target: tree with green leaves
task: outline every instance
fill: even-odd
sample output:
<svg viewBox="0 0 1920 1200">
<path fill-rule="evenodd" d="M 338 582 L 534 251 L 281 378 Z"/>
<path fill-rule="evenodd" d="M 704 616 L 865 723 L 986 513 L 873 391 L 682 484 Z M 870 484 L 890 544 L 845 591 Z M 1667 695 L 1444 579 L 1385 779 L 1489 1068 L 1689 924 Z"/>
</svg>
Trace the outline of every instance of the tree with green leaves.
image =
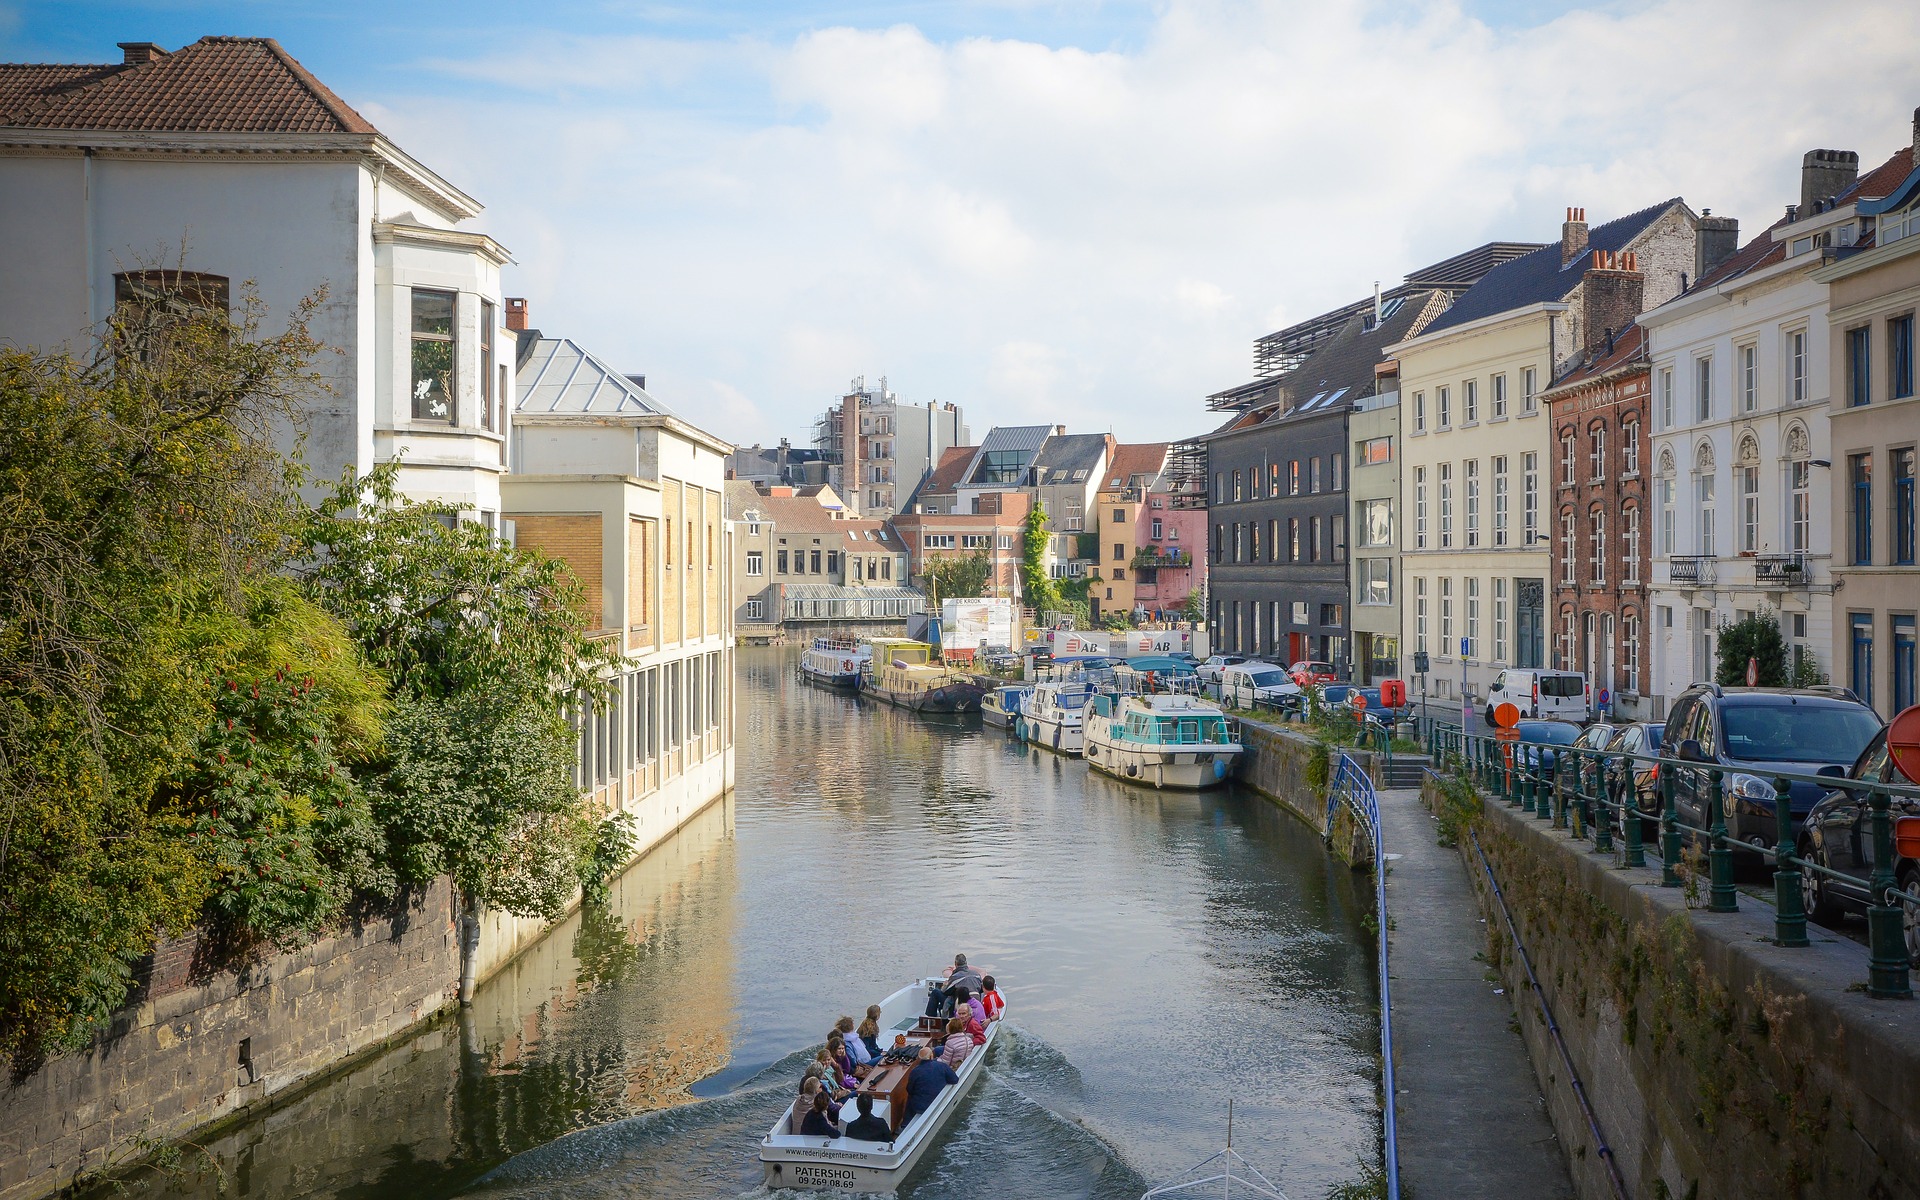
<svg viewBox="0 0 1920 1200">
<path fill-rule="evenodd" d="M 1051 535 L 1046 528 L 1047 516 L 1043 505 L 1035 502 L 1024 519 L 1020 573 L 1024 603 L 1038 614 L 1062 608 L 1060 598 L 1046 567 L 1046 554 Z"/>
<path fill-rule="evenodd" d="M 276 435 L 298 427 L 307 402 L 322 385 L 307 365 L 316 348 L 306 324 L 321 296 L 300 305 L 283 331 L 264 333 L 264 304 L 246 292 L 231 310 L 155 274 L 154 295 L 120 306 L 87 356 L 0 350 L 0 964 L 0 1053 L 21 1061 L 83 1043 L 126 997 L 134 963 L 162 937 L 209 918 L 227 920 L 242 938 L 268 937 L 316 920 L 369 870 L 364 824 L 351 834 L 361 849 L 279 868 L 281 851 L 307 853 L 321 824 L 347 816 L 338 804 L 323 818 L 313 800 L 351 795 L 350 786 L 317 784 L 342 747 L 357 751 L 378 737 L 378 685 L 336 624 L 276 579 L 298 520 L 297 467 L 276 449 Z M 250 687 L 274 675 L 314 683 L 284 716 L 239 705 L 227 684 Z M 257 882 L 280 874 L 317 894 L 301 902 Z M 285 841 L 260 842 L 254 818 L 286 823 Z M 322 749 L 294 754 L 294 743 L 317 735 Z"/>
<path fill-rule="evenodd" d="M 988 596 L 992 578 L 991 560 L 989 551 L 980 550 L 971 553 L 928 556 L 921 574 L 935 603 L 944 599 Z"/>
<path fill-rule="evenodd" d="M 1757 660 L 1757 685 L 1767 687 L 1787 686 L 1789 679 L 1786 645 L 1775 613 L 1763 609 L 1734 622 L 1722 623 L 1718 628 L 1716 680 L 1722 687 L 1746 685 L 1749 659 Z"/>
<path fill-rule="evenodd" d="M 345 477 L 314 511 L 302 531 L 300 575 L 310 596 L 344 623 L 392 686 L 384 774 L 369 783 L 375 817 L 385 826 L 391 863 L 403 882 L 422 883 L 448 873 L 461 894 L 463 915 L 463 999 L 470 994 L 479 905 L 495 906 L 522 916 L 557 917 L 591 873 L 600 814 L 591 812 L 574 779 L 578 740 L 566 708 L 606 695 L 605 676 L 620 660 L 614 643 L 592 639 L 582 591 L 564 562 L 506 544 L 482 525 L 458 521 L 447 506 L 406 501 L 394 489 L 395 464 L 386 464 L 361 478 Z"/>
</svg>

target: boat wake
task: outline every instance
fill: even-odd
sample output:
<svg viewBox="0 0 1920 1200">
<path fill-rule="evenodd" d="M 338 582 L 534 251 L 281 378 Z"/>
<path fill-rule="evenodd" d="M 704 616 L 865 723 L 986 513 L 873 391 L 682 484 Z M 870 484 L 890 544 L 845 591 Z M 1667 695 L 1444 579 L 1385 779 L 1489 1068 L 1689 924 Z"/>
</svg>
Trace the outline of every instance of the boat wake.
<svg viewBox="0 0 1920 1200">
<path fill-rule="evenodd" d="M 509 1160 L 480 1179 L 465 1195 L 532 1200 L 566 1197 L 713 1197 L 728 1200 L 808 1200 L 842 1193 L 764 1188 L 754 1151 L 758 1138 L 791 1100 L 793 1085 L 812 1057 L 811 1049 L 789 1055 L 753 1073 L 730 1092 L 574 1133 Z M 1114 1146 L 1079 1118 L 1079 1072 L 1056 1049 L 1012 1024 L 990 1053 L 981 1081 L 921 1167 L 897 1194 L 904 1200 L 986 1195 L 1041 1195 L 1082 1200 L 1134 1200 L 1148 1185 Z"/>
</svg>

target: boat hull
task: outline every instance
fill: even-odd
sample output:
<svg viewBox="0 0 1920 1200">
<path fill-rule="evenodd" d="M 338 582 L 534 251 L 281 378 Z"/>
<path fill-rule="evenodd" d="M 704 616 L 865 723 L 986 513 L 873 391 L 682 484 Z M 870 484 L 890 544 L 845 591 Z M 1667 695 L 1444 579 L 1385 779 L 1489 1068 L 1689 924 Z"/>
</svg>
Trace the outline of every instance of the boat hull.
<svg viewBox="0 0 1920 1200">
<path fill-rule="evenodd" d="M 1080 720 L 1065 718 L 1057 714 L 1036 714 L 1024 716 L 1027 726 L 1027 739 L 1030 743 L 1069 757 L 1080 757 L 1084 750 L 1084 727 Z"/>
<path fill-rule="evenodd" d="M 1217 745 L 1204 748 L 1166 748 L 1103 741 L 1089 743 L 1085 757 L 1091 767 L 1123 781 L 1161 789 L 1204 790 L 1225 785 L 1231 774 L 1233 761 L 1241 752 L 1239 745 Z"/>
<path fill-rule="evenodd" d="M 838 690 L 853 691 L 858 689 L 860 678 L 858 672 L 840 674 L 817 671 L 803 666 L 802 675 L 805 680 L 814 685 Z"/>
<path fill-rule="evenodd" d="M 897 692 L 869 681 L 862 681 L 861 693 L 877 700 L 918 713 L 929 714 L 960 714 L 980 711 L 984 690 L 980 685 L 963 682 L 956 682 L 915 692 Z"/>
</svg>

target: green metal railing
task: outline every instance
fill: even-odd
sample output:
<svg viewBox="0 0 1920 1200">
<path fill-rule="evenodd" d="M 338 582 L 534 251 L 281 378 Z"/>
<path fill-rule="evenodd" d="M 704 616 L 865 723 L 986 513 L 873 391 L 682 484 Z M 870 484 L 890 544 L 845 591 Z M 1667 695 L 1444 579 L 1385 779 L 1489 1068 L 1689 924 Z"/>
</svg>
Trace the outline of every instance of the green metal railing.
<svg viewBox="0 0 1920 1200">
<path fill-rule="evenodd" d="M 1920 786 L 1854 780 L 1816 772 L 1760 771 L 1664 755 L 1613 752 L 1464 733 L 1460 727 L 1428 721 L 1421 732 L 1436 765 L 1464 772 L 1483 793 L 1592 845 L 1594 852 L 1614 854 L 1626 868 L 1649 867 L 1643 825 L 1656 823 L 1655 853 L 1662 887 L 1686 886 L 1693 871 L 1682 850 L 1686 841 L 1706 845 L 1706 912 L 1738 912 L 1735 855 L 1773 865 L 1776 944 L 1785 947 L 1809 946 L 1803 886 L 1809 874 L 1861 889 L 1861 878 L 1803 858 L 1791 796 L 1792 784 L 1813 784 L 1826 793 L 1843 789 L 1864 800 L 1873 865 L 1865 881 L 1869 960 L 1868 995 L 1878 998 L 1911 998 L 1911 957 L 1904 934 L 1905 907 L 1920 911 L 1920 894 L 1901 886 L 1896 874 L 1893 798 L 1920 799 Z M 1743 826 L 1766 820 L 1754 812 L 1763 805 L 1771 808 L 1771 828 L 1742 840 L 1729 833 L 1729 779 L 1736 776 Z M 1704 826 L 1683 822 L 1675 796 L 1682 772 L 1703 800 Z M 1657 808 L 1645 806 L 1642 788 L 1657 787 Z"/>
</svg>

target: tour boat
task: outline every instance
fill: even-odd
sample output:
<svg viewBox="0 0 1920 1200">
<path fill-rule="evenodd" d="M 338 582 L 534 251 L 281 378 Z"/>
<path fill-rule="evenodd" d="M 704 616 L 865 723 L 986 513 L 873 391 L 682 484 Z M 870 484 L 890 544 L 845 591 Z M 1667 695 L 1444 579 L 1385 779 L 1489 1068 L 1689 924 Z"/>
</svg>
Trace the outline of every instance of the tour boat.
<svg viewBox="0 0 1920 1200">
<path fill-rule="evenodd" d="M 986 723 L 1002 727 L 1012 727 L 1021 715 L 1033 692 L 1033 687 L 1022 685 L 1000 686 L 984 694 L 981 701 L 981 713 Z"/>
<path fill-rule="evenodd" d="M 1085 756 L 1092 767 L 1122 779 L 1161 788 L 1200 789 L 1223 784 L 1232 770 L 1234 759 L 1244 751 L 1230 720 L 1218 705 L 1198 697 L 1184 694 L 1114 695 L 1096 694 L 1085 717 Z"/>
<path fill-rule="evenodd" d="M 905 639 L 880 638 L 870 641 L 871 658 L 862 668 L 860 687 L 864 695 L 919 713 L 951 714 L 980 711 L 984 686 L 960 670 L 931 662 L 932 647 L 926 643 Z"/>
<path fill-rule="evenodd" d="M 1030 742 L 1068 756 L 1080 756 L 1084 750 L 1083 718 L 1095 691 L 1090 683 L 1077 678 L 1056 682 L 1047 682 L 1036 685 L 1022 715 L 1023 735 Z"/>
<path fill-rule="evenodd" d="M 871 646 L 846 637 L 818 637 L 801 657 L 801 673 L 807 680 L 824 686 L 851 690 L 859 687 L 861 671 L 871 654 Z"/>
<path fill-rule="evenodd" d="M 985 1039 L 970 1052 L 956 1072 L 960 1081 L 943 1089 L 931 1107 L 900 1128 L 894 1114 L 905 1106 L 907 1067 L 882 1067 L 861 1083 L 860 1091 L 873 1097 L 873 1114 L 894 1125 L 894 1141 L 886 1142 L 789 1134 L 790 1108 L 785 1109 L 760 1144 L 759 1155 L 767 1188 L 838 1190 L 859 1193 L 894 1192 L 922 1159 L 984 1070 L 984 1063 L 1004 1024 L 1004 1019 L 989 1022 Z M 880 1039 L 884 1050 L 900 1035 L 917 1045 L 932 1023 L 923 1017 L 929 985 L 945 982 L 937 976 L 913 981 L 881 1002 Z M 856 1096 L 851 1094 L 840 1108 L 839 1119 L 843 1126 L 857 1117 Z"/>
</svg>

